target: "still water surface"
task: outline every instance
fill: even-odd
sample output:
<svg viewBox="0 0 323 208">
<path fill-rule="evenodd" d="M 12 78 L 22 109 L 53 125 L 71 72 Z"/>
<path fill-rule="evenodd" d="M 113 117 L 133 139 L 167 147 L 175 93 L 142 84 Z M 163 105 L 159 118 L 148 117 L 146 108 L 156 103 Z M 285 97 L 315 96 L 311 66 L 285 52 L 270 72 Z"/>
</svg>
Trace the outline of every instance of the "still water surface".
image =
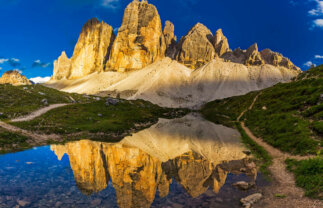
<svg viewBox="0 0 323 208">
<path fill-rule="evenodd" d="M 85 140 L 68 143 L 64 145 L 51 145 L 13 154 L 0 155 L 0 208 L 21 206 L 28 207 L 150 207 L 240 207 L 239 199 L 255 192 L 267 183 L 248 158 L 243 152 L 245 148 L 241 143 L 239 133 L 235 130 L 208 122 L 196 114 L 191 114 L 182 118 L 170 120 L 162 119 L 154 126 L 125 138 L 120 143 L 108 143 Z M 231 185 L 240 180 L 249 181 L 256 181 L 257 187 L 247 191 L 241 191 Z"/>
</svg>

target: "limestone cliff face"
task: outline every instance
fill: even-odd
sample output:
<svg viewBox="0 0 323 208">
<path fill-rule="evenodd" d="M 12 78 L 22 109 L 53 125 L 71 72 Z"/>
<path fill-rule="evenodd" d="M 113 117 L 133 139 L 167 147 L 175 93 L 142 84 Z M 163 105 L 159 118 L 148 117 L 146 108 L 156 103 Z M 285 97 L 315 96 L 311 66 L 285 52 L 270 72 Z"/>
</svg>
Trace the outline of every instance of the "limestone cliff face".
<svg viewBox="0 0 323 208">
<path fill-rule="evenodd" d="M 117 71 L 127 71 L 141 69 L 150 64 L 164 57 L 166 48 L 165 40 L 163 35 L 160 17 L 155 6 L 144 1 L 140 2 L 135 0 L 126 7 L 124 14 L 123 21 L 115 41 L 113 45 L 111 55 L 106 67 L 107 69 Z"/>
<path fill-rule="evenodd" d="M 221 28 L 215 33 L 214 39 L 214 43 L 215 51 L 219 57 L 220 57 L 227 52 L 231 51 L 230 50 L 228 40 L 224 35 Z"/>
<path fill-rule="evenodd" d="M 209 160 L 205 157 L 193 151 L 188 151 L 182 154 L 179 150 L 176 157 L 163 162 L 157 157 L 153 156 L 138 148 L 121 142 L 117 144 L 113 144 L 85 140 L 68 143 L 63 145 L 52 145 L 51 150 L 55 152 L 60 161 L 65 154 L 68 155 L 77 185 L 82 192 L 87 195 L 104 190 L 108 185 L 110 178 L 115 191 L 119 208 L 134 207 L 150 207 L 154 200 L 158 189 L 160 197 L 165 197 L 169 194 L 170 186 L 173 178 L 184 187 L 187 193 L 193 197 L 197 197 L 206 191 L 211 187 L 217 194 L 225 182 L 228 173 L 241 174 L 241 169 L 248 175 L 255 179 L 257 172 L 256 167 L 251 165 L 249 160 L 245 155 L 243 159 L 236 160 L 234 156 L 236 150 L 233 149 L 233 157 L 225 156 L 225 160 L 218 159 L 214 162 Z M 217 146 L 207 145 L 212 147 L 215 153 L 221 145 Z M 172 146 L 179 143 L 175 141 Z M 152 137 L 148 134 L 147 137 Z"/>
<path fill-rule="evenodd" d="M 300 69 L 293 64 L 288 58 L 284 57 L 283 56 L 283 55 L 276 52 L 274 52 L 269 49 L 266 49 L 260 52 L 262 57 L 264 60 L 266 64 L 270 64 L 271 65 L 284 67 L 292 70 L 296 70 L 299 71 Z"/>
<path fill-rule="evenodd" d="M 103 72 L 106 63 L 110 54 L 111 47 L 115 37 L 112 27 L 105 23 L 101 22 L 97 19 L 93 18 L 86 23 L 83 27 L 77 43 L 74 50 L 73 56 L 69 60 L 66 55 L 64 51 L 58 60 L 54 62 L 54 72 L 53 79 L 57 80 L 64 79 L 75 79 L 83 77 L 90 74 L 94 72 Z"/>
<path fill-rule="evenodd" d="M 104 66 L 110 54 L 111 47 L 115 37 L 113 30 L 111 26 L 103 22 L 98 21 L 98 19 L 94 18 L 86 23 L 83 27 L 78 41 L 74 50 L 73 55 L 71 59 L 71 74 L 69 78 L 72 79 L 79 78 L 85 76 L 94 72 L 104 72 Z"/>
<path fill-rule="evenodd" d="M 117 201 L 120 208 L 124 208 L 129 207 L 133 208 L 140 207 L 150 207 L 155 197 L 156 192 L 162 172 L 161 163 L 158 159 L 150 156 L 146 153 L 136 148 L 120 146 L 110 146 L 105 153 L 109 165 L 108 168 L 112 181 L 114 187 L 116 191 Z"/>
<path fill-rule="evenodd" d="M 81 192 L 87 195 L 97 192 L 101 191 L 106 188 L 110 179 L 109 173 L 106 171 L 107 163 L 106 158 L 102 157 L 102 155 L 106 148 L 100 143 L 87 140 L 71 143 L 64 145 L 53 145 L 51 148 L 55 153 L 58 157 L 58 159 L 62 159 L 63 155 L 66 154 L 69 156 L 70 164 L 73 171 L 75 180 L 78 187 Z"/>
<path fill-rule="evenodd" d="M 0 79 L 0 84 L 10 84 L 15 86 L 24 85 L 30 85 L 32 84 L 26 77 L 22 75 L 16 70 L 12 70 L 4 73 Z"/>
<path fill-rule="evenodd" d="M 271 51 L 270 49 L 266 49 L 260 52 L 259 53 L 258 47 L 259 46 L 255 43 L 246 50 L 243 50 L 239 48 L 236 49 L 232 52 L 230 51 L 226 53 L 221 57 L 226 61 L 243 64 L 249 66 L 261 66 L 266 64 L 271 65 L 277 67 L 282 67 L 293 72 L 301 72 L 299 68 L 292 63 L 289 59 L 280 54 L 276 52 Z"/>
<path fill-rule="evenodd" d="M 188 67 L 194 69 L 198 68 L 202 66 L 212 60 L 215 56 L 215 49 L 213 45 L 213 35 L 211 31 L 207 27 L 200 23 L 198 23 L 180 40 L 177 46 L 178 51 L 175 58 L 178 62 L 182 63 Z"/>
<path fill-rule="evenodd" d="M 71 73 L 71 61 L 67 56 L 64 50 L 61 55 L 58 59 L 54 61 L 54 70 L 52 78 L 53 79 L 55 80 L 68 79 Z"/>
<path fill-rule="evenodd" d="M 261 56 L 261 54 L 259 52 L 257 43 L 256 43 L 251 46 L 250 46 L 246 52 L 245 57 L 246 55 L 245 64 L 245 65 L 249 66 L 250 65 L 264 65 L 265 63 Z"/>
<path fill-rule="evenodd" d="M 167 56 L 173 59 L 175 57 L 176 51 L 177 37 L 176 37 L 174 32 L 175 30 L 174 24 L 169 21 L 167 21 L 166 20 L 165 25 L 163 32 L 165 38 L 166 46 L 166 56 Z"/>
</svg>

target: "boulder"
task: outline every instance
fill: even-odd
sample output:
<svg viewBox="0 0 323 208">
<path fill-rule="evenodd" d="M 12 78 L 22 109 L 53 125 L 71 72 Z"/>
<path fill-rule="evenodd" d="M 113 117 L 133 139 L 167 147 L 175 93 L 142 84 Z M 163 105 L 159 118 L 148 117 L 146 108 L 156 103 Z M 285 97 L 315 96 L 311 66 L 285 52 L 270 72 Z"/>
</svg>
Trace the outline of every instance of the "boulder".
<svg viewBox="0 0 323 208">
<path fill-rule="evenodd" d="M 242 204 L 244 208 L 251 208 L 253 204 L 260 200 L 262 198 L 262 194 L 260 193 L 257 193 L 253 194 L 241 199 L 240 201 Z"/>
<path fill-rule="evenodd" d="M 19 71 L 15 70 L 11 70 L 6 72 L 5 72 L 0 79 L 0 84 L 10 84 L 15 86 L 26 85 L 30 85 L 32 84 L 30 80 L 28 80 L 25 76 L 21 75 Z"/>
<path fill-rule="evenodd" d="M 244 181 L 239 181 L 235 183 L 232 185 L 242 190 L 247 190 L 251 188 L 256 184 L 252 183 L 248 183 Z"/>
<path fill-rule="evenodd" d="M 212 60 L 215 56 L 215 51 L 214 47 L 212 43 L 214 38 L 212 33 L 207 27 L 200 23 L 197 23 L 179 42 L 177 45 L 177 49 L 176 60 L 181 63 L 192 69 L 195 69 L 200 67 Z"/>
<path fill-rule="evenodd" d="M 167 21 L 166 20 L 165 25 L 163 32 L 165 38 L 166 46 L 166 56 L 171 58 L 174 59 L 176 52 L 177 37 L 175 36 L 174 31 L 175 29 L 174 24 L 169 21 Z"/>
<path fill-rule="evenodd" d="M 106 67 L 108 70 L 119 71 L 121 72 L 141 69 L 154 62 L 161 59 L 165 56 L 166 45 L 162 29 L 160 17 L 155 6 L 146 2 L 148 1 L 134 1 L 129 4 L 125 10 L 122 24 L 119 30 L 115 41 L 113 45 L 111 55 Z"/>
<path fill-rule="evenodd" d="M 230 51 L 228 40 L 224 35 L 221 28 L 215 33 L 214 39 L 214 43 L 215 51 L 220 58 L 223 54 L 224 54 Z"/>
<path fill-rule="evenodd" d="M 105 104 L 106 106 L 115 105 L 116 105 L 120 102 L 119 99 L 111 98 L 107 98 Z"/>
</svg>

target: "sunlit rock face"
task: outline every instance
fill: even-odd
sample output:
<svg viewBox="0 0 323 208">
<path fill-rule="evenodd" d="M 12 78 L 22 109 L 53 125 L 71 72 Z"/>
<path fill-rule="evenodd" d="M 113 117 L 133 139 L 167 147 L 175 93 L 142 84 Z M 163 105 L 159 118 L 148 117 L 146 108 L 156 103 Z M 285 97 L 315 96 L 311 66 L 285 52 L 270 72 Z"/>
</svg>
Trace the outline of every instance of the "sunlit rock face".
<svg viewBox="0 0 323 208">
<path fill-rule="evenodd" d="M 10 84 L 15 86 L 24 85 L 30 85 L 32 84 L 26 77 L 22 75 L 16 70 L 12 70 L 4 73 L 0 79 L 0 84 Z"/>
<path fill-rule="evenodd" d="M 52 78 L 53 80 L 57 80 L 68 79 L 71 73 L 71 61 L 67 56 L 64 50 L 58 59 L 54 61 L 54 70 Z"/>
<path fill-rule="evenodd" d="M 95 72 L 103 72 L 106 63 L 110 54 L 111 47 L 115 37 L 112 27 L 104 22 L 100 22 L 97 18 L 93 18 L 88 21 L 83 27 L 77 43 L 74 50 L 73 56 L 69 60 L 66 55 L 64 51 L 58 60 L 54 62 L 54 72 L 53 79 L 57 80 L 64 79 L 75 79 L 80 78 Z"/>
<path fill-rule="evenodd" d="M 165 40 L 163 35 L 160 17 L 155 6 L 146 2 L 148 1 L 134 1 L 129 4 L 125 10 L 122 24 L 119 30 L 115 41 L 113 45 L 111 55 L 106 67 L 107 69 L 117 71 L 129 71 L 143 68 L 148 65 L 164 57 L 166 48 Z"/>
<path fill-rule="evenodd" d="M 78 142 L 70 143 L 63 145 L 52 146 L 51 148 L 55 153 L 61 161 L 64 154 L 68 155 L 77 185 L 81 192 L 87 195 L 97 192 L 101 191 L 106 188 L 110 179 L 107 169 L 107 163 L 104 152 L 106 152 L 106 146 L 100 143 L 87 140 L 83 140 Z"/>
<path fill-rule="evenodd" d="M 177 53 L 175 59 L 179 62 L 185 65 L 190 68 L 195 69 L 200 67 L 212 60 L 215 56 L 215 49 L 213 45 L 213 35 L 211 31 L 207 27 L 200 23 L 197 23 L 179 42 L 177 45 Z"/>
<path fill-rule="evenodd" d="M 288 58 L 284 57 L 283 56 L 283 55 L 276 52 L 274 52 L 269 49 L 266 49 L 260 52 L 262 57 L 264 60 L 266 64 L 271 64 L 271 65 L 284 67 L 292 70 L 296 70 L 299 71 L 300 69 L 293 64 Z"/>
<path fill-rule="evenodd" d="M 248 168 L 249 160 L 242 152 L 244 148 L 232 148 L 232 154 L 222 154 L 220 143 L 227 143 L 228 149 L 235 138 L 238 146 L 238 139 L 234 135 L 226 141 L 225 138 L 219 143 L 219 137 L 207 138 L 209 133 L 204 133 L 207 129 L 200 128 L 195 124 L 193 119 L 187 119 L 181 120 L 169 120 L 169 126 L 164 120 L 157 126 L 151 128 L 151 134 L 148 133 L 149 129 L 147 129 L 145 134 L 138 133 L 133 135 L 133 140 L 137 140 L 141 137 L 148 137 L 141 139 L 151 147 L 151 151 L 147 147 L 139 148 L 140 142 L 130 143 L 130 137 L 124 141 L 117 144 L 112 144 L 90 141 L 81 141 L 73 142 L 63 145 L 52 145 L 51 148 L 60 160 L 64 154 L 68 155 L 75 178 L 76 182 L 83 193 L 88 194 L 101 191 L 106 188 L 110 179 L 115 190 L 119 207 L 150 207 L 154 200 L 158 189 L 159 197 L 166 197 L 169 192 L 169 186 L 173 182 L 173 178 L 193 197 L 197 197 L 202 194 L 210 188 L 217 193 L 224 184 L 228 173 L 240 174 L 242 169 L 254 179 L 257 173 L 255 168 L 252 169 Z M 164 129 L 177 123 L 190 126 L 197 131 L 202 131 L 198 134 L 183 134 L 181 140 L 179 135 L 174 134 L 168 135 L 172 130 L 167 131 Z M 187 146 L 182 151 L 174 152 L 177 149 L 172 149 L 172 155 L 165 147 L 166 144 L 170 147 L 181 145 Z M 212 152 L 216 152 L 214 155 L 207 150 L 204 152 L 197 149 L 211 145 Z M 192 145 L 198 141 L 197 135 L 202 138 L 200 144 Z M 154 143 L 161 148 L 157 149 L 150 145 Z M 149 152 L 159 152 L 154 155 Z M 174 143 L 170 139 L 173 135 Z M 219 132 L 222 136 L 227 134 Z M 160 140 L 153 137 L 157 135 Z M 175 128 L 181 128 L 179 124 Z M 160 129 L 161 133 L 155 133 Z M 183 131 L 188 128 L 184 126 Z M 193 149 L 199 151 L 199 153 L 192 150 Z M 207 126 L 207 128 L 212 128 L 212 126 Z M 231 147 L 235 147 L 234 143 Z M 214 142 L 212 145 L 212 138 Z"/>
<path fill-rule="evenodd" d="M 228 40 L 224 35 L 222 29 L 218 29 L 214 36 L 214 43 L 215 51 L 219 57 L 220 57 L 227 52 L 231 51 L 230 50 Z"/>
</svg>

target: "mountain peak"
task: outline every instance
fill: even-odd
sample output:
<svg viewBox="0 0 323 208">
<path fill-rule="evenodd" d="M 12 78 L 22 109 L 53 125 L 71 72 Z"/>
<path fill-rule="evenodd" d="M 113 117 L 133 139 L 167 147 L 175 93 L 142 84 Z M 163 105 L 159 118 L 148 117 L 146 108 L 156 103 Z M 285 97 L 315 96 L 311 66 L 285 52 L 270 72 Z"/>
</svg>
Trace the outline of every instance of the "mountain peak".
<svg viewBox="0 0 323 208">
<path fill-rule="evenodd" d="M 9 84 L 17 86 L 22 85 L 31 85 L 32 83 L 23 75 L 17 70 L 11 70 L 6 72 L 5 72 L 0 79 L 0 84 Z"/>
</svg>

